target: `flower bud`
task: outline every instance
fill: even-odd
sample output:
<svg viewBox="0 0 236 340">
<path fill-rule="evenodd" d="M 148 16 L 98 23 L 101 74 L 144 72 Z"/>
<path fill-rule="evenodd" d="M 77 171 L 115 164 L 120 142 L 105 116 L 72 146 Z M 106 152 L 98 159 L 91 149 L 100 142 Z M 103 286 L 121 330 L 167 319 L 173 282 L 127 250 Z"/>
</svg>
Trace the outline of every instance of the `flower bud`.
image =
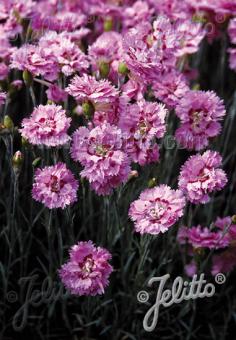
<svg viewBox="0 0 236 340">
<path fill-rule="evenodd" d="M 12 159 L 13 168 L 16 170 L 20 169 L 22 165 L 23 161 L 23 156 L 21 152 L 22 151 L 17 151 L 14 155 Z"/>
<path fill-rule="evenodd" d="M 26 86 L 30 87 L 33 83 L 33 77 L 31 73 L 27 70 L 26 69 L 23 73 L 23 79 L 26 85 Z"/>
<path fill-rule="evenodd" d="M 121 62 L 118 67 L 118 72 L 123 75 L 127 75 L 129 72 L 129 70 L 127 66 L 124 62 Z"/>
<path fill-rule="evenodd" d="M 107 32 L 112 31 L 113 27 L 113 19 L 110 17 L 108 17 L 104 22 L 104 31 Z"/>
<path fill-rule="evenodd" d="M 110 70 L 110 66 L 109 63 L 103 62 L 102 61 L 99 65 L 99 71 L 101 78 L 107 78 L 109 74 Z"/>
<path fill-rule="evenodd" d="M 149 180 L 148 183 L 148 187 L 151 188 L 155 187 L 157 184 L 157 179 L 155 178 L 153 178 Z"/>
<path fill-rule="evenodd" d="M 233 215 L 232 218 L 232 223 L 235 224 L 236 224 L 236 215 Z"/>
<path fill-rule="evenodd" d="M 91 119 L 93 117 L 95 110 L 95 109 L 92 103 L 90 102 L 84 102 L 82 105 L 83 114 L 84 114 L 87 119 Z"/>
<path fill-rule="evenodd" d="M 21 140 L 22 146 L 27 147 L 29 144 L 28 140 L 25 138 L 23 136 Z"/>
<path fill-rule="evenodd" d="M 32 163 L 33 167 L 38 167 L 39 166 L 41 162 L 41 158 L 39 157 L 35 159 Z"/>
<path fill-rule="evenodd" d="M 14 128 L 14 124 L 11 118 L 7 115 L 3 117 L 5 118 L 4 119 L 3 124 L 6 129 L 12 129 Z"/>
<path fill-rule="evenodd" d="M 134 170 L 132 170 L 129 175 L 129 179 L 137 178 L 139 175 L 138 171 Z"/>
</svg>

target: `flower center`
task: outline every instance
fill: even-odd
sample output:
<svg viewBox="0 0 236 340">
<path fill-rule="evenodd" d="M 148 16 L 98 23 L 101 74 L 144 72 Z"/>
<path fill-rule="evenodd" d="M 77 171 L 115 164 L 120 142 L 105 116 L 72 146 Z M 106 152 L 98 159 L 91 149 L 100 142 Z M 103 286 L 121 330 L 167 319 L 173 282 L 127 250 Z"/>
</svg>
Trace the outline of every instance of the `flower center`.
<svg viewBox="0 0 236 340">
<path fill-rule="evenodd" d="M 84 276 L 88 276 L 92 271 L 94 264 L 94 259 L 93 261 L 92 257 L 88 256 L 89 257 L 86 257 L 83 264 L 81 268 L 81 270 Z"/>
<path fill-rule="evenodd" d="M 158 203 L 154 203 L 156 204 L 149 210 L 149 214 L 152 220 L 157 220 L 161 218 L 164 214 L 166 209 L 164 204 L 163 204 L 159 202 Z"/>
<path fill-rule="evenodd" d="M 104 157 L 105 156 L 106 156 L 109 150 L 109 148 L 103 145 L 97 145 L 95 150 L 96 154 L 96 155 Z"/>
<path fill-rule="evenodd" d="M 50 183 L 51 191 L 57 193 L 61 190 L 64 185 L 64 181 L 63 180 L 59 180 L 57 176 L 53 175 L 51 175 Z"/>
</svg>

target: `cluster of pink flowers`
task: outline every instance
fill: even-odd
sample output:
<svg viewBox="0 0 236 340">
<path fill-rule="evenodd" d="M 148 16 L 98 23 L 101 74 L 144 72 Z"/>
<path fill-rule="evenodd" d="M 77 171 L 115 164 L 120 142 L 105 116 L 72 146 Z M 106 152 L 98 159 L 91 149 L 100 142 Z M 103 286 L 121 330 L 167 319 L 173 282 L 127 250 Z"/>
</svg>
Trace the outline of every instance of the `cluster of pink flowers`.
<svg viewBox="0 0 236 340">
<path fill-rule="evenodd" d="M 190 228 L 185 227 L 181 227 L 178 232 L 178 240 L 181 246 L 187 246 L 187 250 L 188 256 L 193 259 L 185 266 L 185 270 L 188 276 L 192 276 L 196 273 L 198 269 L 196 256 L 204 255 L 204 251 L 208 250 L 215 251 L 212 256 L 211 271 L 212 275 L 215 275 L 221 272 L 230 272 L 236 265 L 235 247 L 236 233 L 236 225 L 232 224 L 232 218 L 228 216 L 223 218 L 218 217 L 215 222 L 212 223 L 210 227 L 194 226 Z"/>
<path fill-rule="evenodd" d="M 24 88 L 29 99 L 30 110 L 22 108 L 24 117 L 31 113 L 29 117 L 22 119 L 19 131 L 24 140 L 37 147 L 42 145 L 52 149 L 54 165 L 35 170 L 32 197 L 50 209 L 67 207 L 77 201 L 78 181 L 64 163 L 57 163 L 62 154 L 56 159 L 55 148 L 61 148 L 71 141 L 69 156 L 76 162 L 77 176 L 87 180 L 94 191 L 99 195 L 110 195 L 116 189 L 124 184 L 128 185 L 132 168 L 142 173 L 142 167 L 163 160 L 160 145 L 166 132 L 173 128 L 176 141 L 187 150 L 206 152 L 193 155 L 183 164 L 179 176 L 177 190 L 165 184 L 144 190 L 138 199 L 131 203 L 129 215 L 137 232 L 155 235 L 165 232 L 183 217 L 185 204 L 204 204 L 210 201 L 210 195 L 224 188 L 227 182 L 227 176 L 221 168 L 222 160 L 220 153 L 204 149 L 210 146 L 212 139 L 220 134 L 222 121 L 226 114 L 224 103 L 213 91 L 193 90 L 198 88 L 198 73 L 192 67 L 191 56 L 199 51 L 207 33 L 204 22 L 193 20 L 194 16 L 203 13 L 203 17 L 213 21 L 220 30 L 220 15 L 225 16 L 225 20 L 236 13 L 235 0 L 148 0 L 144 1 L 76 0 L 2 0 L 0 4 L 0 85 L 0 105 L 11 103 L 14 93 Z M 107 262 L 111 256 L 105 249 L 95 247 L 91 242 L 82 242 L 72 248 L 69 262 L 62 267 L 60 275 L 65 285 L 73 294 L 92 295 L 104 293 L 112 268 Z M 182 229 L 182 243 L 186 238 L 191 246 L 215 249 L 228 246 L 235 232 L 233 228 L 223 239 L 222 220 L 215 223 L 219 230 L 215 231 L 197 226 L 187 232 Z M 236 18 L 231 18 L 228 31 L 232 44 L 236 44 Z M 236 69 L 236 47 L 229 49 L 231 68 Z M 178 127 L 167 122 L 176 116 L 180 122 Z"/>
<path fill-rule="evenodd" d="M 50 209 L 57 208 L 61 208 L 63 209 L 67 206 L 77 201 L 77 192 L 79 184 L 70 170 L 66 168 L 66 165 L 62 163 L 59 163 L 54 166 L 48 166 L 41 169 L 36 170 L 34 182 L 32 192 L 33 198 L 37 201 L 41 202 Z"/>
<path fill-rule="evenodd" d="M 80 242 L 72 247 L 70 251 L 70 258 L 68 262 L 63 265 L 59 271 L 60 276 L 62 281 L 67 289 L 73 294 L 78 295 L 92 295 L 103 294 L 105 289 L 109 282 L 109 277 L 113 269 L 111 265 L 107 262 L 111 259 L 111 254 L 105 249 L 100 247 L 96 247 L 91 241 L 86 242 Z"/>
</svg>

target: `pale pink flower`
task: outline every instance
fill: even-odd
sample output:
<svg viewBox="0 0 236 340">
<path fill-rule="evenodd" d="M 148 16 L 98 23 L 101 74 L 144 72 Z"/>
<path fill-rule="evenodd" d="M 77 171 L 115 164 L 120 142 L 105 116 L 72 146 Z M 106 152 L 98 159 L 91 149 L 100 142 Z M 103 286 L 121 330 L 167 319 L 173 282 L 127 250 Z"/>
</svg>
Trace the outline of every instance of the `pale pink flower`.
<svg viewBox="0 0 236 340">
<path fill-rule="evenodd" d="M 50 209 L 57 208 L 61 208 L 63 209 L 67 206 L 77 201 L 77 192 L 79 184 L 78 183 L 71 171 L 67 169 L 65 164 L 59 162 L 57 165 L 44 167 L 43 169 L 37 169 L 35 173 L 34 183 L 33 184 L 32 195 L 35 200 L 40 202 Z"/>
<path fill-rule="evenodd" d="M 159 152 L 157 144 L 155 142 L 155 138 L 161 138 L 165 135 L 166 127 L 165 120 L 168 112 L 164 106 L 164 105 L 155 103 L 147 102 L 143 100 L 131 105 L 129 104 L 122 109 L 120 113 L 120 117 L 119 126 L 122 130 L 124 134 L 124 138 L 126 139 L 126 150 L 134 162 L 144 165 L 153 162 L 158 161 L 159 157 Z"/>
<path fill-rule="evenodd" d="M 129 215 L 133 222 L 134 221 L 136 231 L 142 234 L 146 233 L 155 235 L 166 232 L 169 228 L 177 222 L 183 215 L 184 208 L 186 203 L 182 191 L 178 190 L 172 190 L 169 186 L 165 185 L 161 185 L 151 189 L 147 189 L 142 192 L 138 200 L 134 201 L 131 205 L 129 211 Z"/>
<path fill-rule="evenodd" d="M 227 177 L 224 171 L 220 167 L 222 163 L 222 158 L 218 152 L 211 151 L 207 151 L 201 155 L 199 154 L 190 157 L 182 167 L 179 178 L 179 187 L 186 195 L 189 201 L 195 204 L 202 203 L 207 203 L 210 199 L 209 194 L 222 189 L 226 185 L 227 181 Z"/>
<path fill-rule="evenodd" d="M 183 75 L 174 69 L 162 73 L 154 79 L 153 78 L 152 87 L 155 96 L 160 100 L 170 107 L 175 107 L 179 102 L 185 95 L 189 90 L 189 87 L 185 78 Z"/>
<path fill-rule="evenodd" d="M 70 250 L 70 258 L 68 262 L 63 265 L 59 271 L 60 278 L 65 286 L 72 294 L 81 296 L 84 295 L 91 295 L 104 294 L 104 289 L 108 286 L 109 282 L 109 277 L 113 270 L 112 266 L 108 262 L 111 258 L 111 254 L 105 249 L 100 247 L 96 247 L 91 241 L 86 242 L 80 242 L 76 245 L 73 246 Z"/>
<path fill-rule="evenodd" d="M 62 145 L 68 142 L 70 138 L 67 132 L 70 126 L 71 118 L 66 117 L 66 111 L 60 106 L 53 105 L 40 105 L 36 108 L 34 110 L 30 117 L 23 119 L 22 124 L 22 128 L 20 131 L 23 137 L 29 140 L 30 143 L 36 145 L 57 146 Z"/>
<path fill-rule="evenodd" d="M 123 149 L 123 142 L 122 133 L 120 129 L 107 123 L 103 123 L 103 124 L 91 130 L 90 130 L 85 127 L 81 127 L 73 134 L 73 141 L 71 149 L 71 154 L 73 159 L 80 162 L 84 166 L 84 170 L 81 172 L 81 176 L 88 179 L 93 189 L 100 195 L 106 195 L 111 193 L 113 189 L 126 182 L 130 173 L 130 161 Z"/>
<path fill-rule="evenodd" d="M 226 111 L 223 102 L 214 92 L 210 91 L 205 92 L 203 91 L 189 91 L 184 96 L 176 107 L 176 115 L 181 119 L 181 125 L 176 132 L 176 139 L 181 145 L 188 149 L 200 150 L 208 146 L 210 138 L 217 136 L 221 130 L 221 126 L 220 122 L 226 114 Z"/>
<path fill-rule="evenodd" d="M 112 123 L 113 120 L 115 120 L 116 113 L 115 113 L 118 102 L 119 94 L 118 90 L 107 80 L 97 80 L 93 77 L 86 74 L 80 77 L 76 76 L 73 78 L 70 84 L 67 88 L 66 91 L 77 100 L 81 104 L 85 103 L 89 103 L 93 106 L 95 111 L 104 113 L 107 112 L 111 112 L 111 118 L 108 120 Z"/>
<path fill-rule="evenodd" d="M 188 20 L 180 20 L 175 24 L 178 35 L 178 38 L 180 42 L 179 46 L 176 52 L 176 56 L 181 57 L 185 55 L 192 54 L 198 51 L 200 43 L 204 38 L 207 32 L 202 28 L 202 24 L 198 23 L 193 23 L 192 21 Z"/>
<path fill-rule="evenodd" d="M 11 68 L 13 68 L 24 71 L 26 70 L 30 72 L 34 76 L 38 76 L 40 75 L 46 79 L 50 81 L 57 80 L 59 70 L 56 59 L 51 50 L 49 49 L 33 46 L 35 45 L 24 45 L 12 53 L 11 61 Z"/>
</svg>

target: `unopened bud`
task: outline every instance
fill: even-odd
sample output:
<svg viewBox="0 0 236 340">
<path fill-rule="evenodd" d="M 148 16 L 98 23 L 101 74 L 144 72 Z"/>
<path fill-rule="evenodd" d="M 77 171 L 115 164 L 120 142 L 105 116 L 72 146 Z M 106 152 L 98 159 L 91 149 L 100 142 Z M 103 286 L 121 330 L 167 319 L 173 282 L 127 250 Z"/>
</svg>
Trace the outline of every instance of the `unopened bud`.
<svg viewBox="0 0 236 340">
<path fill-rule="evenodd" d="M 106 18 L 106 20 L 104 22 L 104 31 L 107 32 L 111 31 L 113 28 L 113 19 L 111 18 Z"/>
<path fill-rule="evenodd" d="M 157 184 L 157 179 L 155 178 L 153 178 L 149 180 L 148 183 L 148 187 L 151 188 L 155 187 Z"/>
<path fill-rule="evenodd" d="M 129 175 L 129 179 L 137 178 L 139 175 L 138 171 L 134 170 L 132 170 Z"/>
<path fill-rule="evenodd" d="M 5 118 L 4 119 L 3 124 L 6 129 L 12 129 L 14 128 L 14 124 L 11 118 L 7 115 L 3 117 Z"/>
<path fill-rule="evenodd" d="M 99 65 L 99 71 L 101 78 L 107 78 L 110 72 L 110 67 L 109 63 L 103 62 L 102 61 Z"/>
<path fill-rule="evenodd" d="M 93 117 L 95 110 L 95 109 L 92 103 L 90 102 L 86 102 L 82 104 L 82 107 L 83 113 L 87 119 L 91 119 Z"/>
<path fill-rule="evenodd" d="M 29 144 L 28 140 L 25 138 L 23 136 L 21 140 L 22 146 L 27 147 Z"/>
<path fill-rule="evenodd" d="M 23 79 L 26 85 L 26 86 L 30 87 L 33 83 L 33 77 L 31 73 L 27 70 L 26 69 L 23 73 Z"/>
<path fill-rule="evenodd" d="M 12 159 L 13 168 L 16 169 L 20 169 L 22 165 L 23 161 L 23 156 L 21 152 L 22 151 L 17 151 L 14 155 Z"/>
<path fill-rule="evenodd" d="M 233 215 L 232 218 L 232 223 L 235 224 L 236 224 L 236 215 Z"/>
<path fill-rule="evenodd" d="M 121 62 L 118 67 L 118 72 L 123 75 L 127 75 L 129 72 L 129 70 L 127 66 L 124 62 Z"/>
<path fill-rule="evenodd" d="M 32 163 L 33 167 L 38 167 L 39 166 L 41 162 L 41 158 L 39 157 L 35 159 Z"/>
</svg>

